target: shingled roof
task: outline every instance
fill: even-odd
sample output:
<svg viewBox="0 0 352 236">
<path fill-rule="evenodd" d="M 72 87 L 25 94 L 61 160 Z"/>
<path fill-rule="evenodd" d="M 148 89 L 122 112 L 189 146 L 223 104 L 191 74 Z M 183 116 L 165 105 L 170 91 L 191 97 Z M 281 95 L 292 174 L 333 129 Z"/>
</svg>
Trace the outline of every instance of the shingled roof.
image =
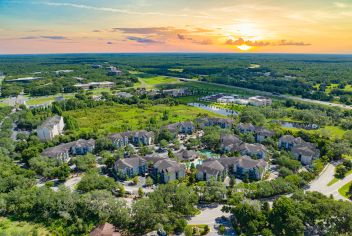
<svg viewBox="0 0 352 236">
<path fill-rule="evenodd" d="M 131 158 L 124 158 L 120 159 L 115 162 L 115 167 L 116 165 L 117 169 L 134 168 L 138 168 L 138 167 L 146 164 L 146 160 L 140 157 L 133 157 Z"/>
<path fill-rule="evenodd" d="M 159 172 L 177 172 L 181 170 L 185 170 L 185 166 L 183 164 L 179 164 L 179 163 L 173 160 L 166 158 L 165 159 L 157 161 L 154 165 L 154 168 L 158 169 Z"/>
</svg>

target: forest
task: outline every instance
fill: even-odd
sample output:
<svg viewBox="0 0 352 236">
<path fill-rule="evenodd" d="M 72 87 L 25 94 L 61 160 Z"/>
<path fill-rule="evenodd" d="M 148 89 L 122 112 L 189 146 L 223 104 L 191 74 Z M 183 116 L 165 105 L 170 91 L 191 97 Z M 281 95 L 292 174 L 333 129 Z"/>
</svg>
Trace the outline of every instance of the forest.
<svg viewBox="0 0 352 236">
<path fill-rule="evenodd" d="M 267 54 L 71 54 L 67 55 L 52 55 L 0 56 L 0 71 L 4 72 L 10 78 L 33 76 L 33 73 L 42 73 L 35 75 L 44 77 L 45 79 L 28 84 L 14 83 L 9 84 L 5 82 L 3 87 L 2 97 L 19 94 L 22 90 L 29 94 L 37 96 L 55 94 L 62 92 L 74 92 L 72 77 L 79 76 L 86 78 L 88 82 L 94 80 L 103 81 L 107 80 L 115 82 L 120 86 L 131 86 L 133 81 L 137 82 L 134 74 L 124 76 L 120 78 L 107 77 L 104 69 L 93 69 L 89 67 L 93 64 L 112 65 L 124 71 L 138 71 L 155 75 L 163 75 L 196 79 L 275 93 L 288 94 L 318 100 L 340 102 L 348 105 L 352 103 L 351 98 L 352 88 L 351 90 L 352 57 L 348 55 L 291 55 L 281 54 L 277 55 Z M 75 71 L 65 75 L 56 76 L 51 72 L 63 69 L 70 69 Z"/>
</svg>

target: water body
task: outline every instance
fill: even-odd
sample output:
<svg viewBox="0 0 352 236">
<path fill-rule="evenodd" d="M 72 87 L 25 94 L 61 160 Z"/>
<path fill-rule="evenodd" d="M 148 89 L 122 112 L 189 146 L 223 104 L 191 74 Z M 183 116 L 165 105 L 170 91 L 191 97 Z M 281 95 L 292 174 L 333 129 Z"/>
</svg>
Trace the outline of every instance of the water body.
<svg viewBox="0 0 352 236">
<path fill-rule="evenodd" d="M 199 103 L 188 103 L 187 105 L 203 109 L 204 110 L 210 111 L 221 115 L 228 116 L 237 116 L 238 114 L 237 112 L 227 109 L 220 108 L 213 106 L 211 106 Z"/>
<path fill-rule="evenodd" d="M 308 130 L 316 130 L 320 128 L 319 125 L 315 124 L 305 123 L 296 122 L 288 121 L 276 120 L 272 122 L 274 122 L 279 123 L 282 127 L 289 128 L 298 128 Z"/>
</svg>

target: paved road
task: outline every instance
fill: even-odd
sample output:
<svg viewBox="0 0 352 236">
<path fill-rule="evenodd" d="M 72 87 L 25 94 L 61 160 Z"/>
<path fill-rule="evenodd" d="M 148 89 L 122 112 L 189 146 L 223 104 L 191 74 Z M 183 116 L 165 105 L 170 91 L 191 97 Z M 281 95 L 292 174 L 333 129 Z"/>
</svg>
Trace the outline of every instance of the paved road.
<svg viewBox="0 0 352 236">
<path fill-rule="evenodd" d="M 74 177 L 69 179 L 64 183 L 65 187 L 69 188 L 72 192 L 73 191 L 75 187 L 82 178 L 81 176 L 76 176 L 78 177 Z"/>
<path fill-rule="evenodd" d="M 308 191 L 316 191 L 321 193 L 327 196 L 333 195 L 335 199 L 340 200 L 345 200 L 350 201 L 349 199 L 345 198 L 339 194 L 338 189 L 345 185 L 346 184 L 352 181 L 352 175 L 349 175 L 343 179 L 330 186 L 326 185 L 334 178 L 335 170 L 335 166 L 329 163 L 321 175 L 315 180 L 311 182 L 309 189 L 305 190 Z"/>
<path fill-rule="evenodd" d="M 217 225 L 216 220 L 217 218 L 221 218 L 223 216 L 228 218 L 230 215 L 229 213 L 225 213 L 221 211 L 223 205 L 216 205 L 213 207 L 202 208 L 200 214 L 193 217 L 189 220 L 188 224 L 191 225 L 207 224 L 210 228 L 210 232 L 206 235 L 218 235 L 217 230 L 215 227 Z"/>
<path fill-rule="evenodd" d="M 200 81 L 191 79 L 174 77 L 170 76 L 166 76 L 169 77 L 176 78 L 182 81 L 185 81 L 194 82 L 212 85 L 221 86 L 229 88 L 239 89 L 250 92 L 260 95 L 273 97 L 289 99 L 300 101 L 302 101 L 312 103 L 329 106 L 337 107 L 347 109 L 352 109 L 352 106 L 345 105 L 322 101 L 297 97 L 288 95 L 276 95 L 272 93 L 259 90 L 250 89 L 246 88 L 229 85 L 222 84 L 209 82 L 205 81 Z"/>
</svg>

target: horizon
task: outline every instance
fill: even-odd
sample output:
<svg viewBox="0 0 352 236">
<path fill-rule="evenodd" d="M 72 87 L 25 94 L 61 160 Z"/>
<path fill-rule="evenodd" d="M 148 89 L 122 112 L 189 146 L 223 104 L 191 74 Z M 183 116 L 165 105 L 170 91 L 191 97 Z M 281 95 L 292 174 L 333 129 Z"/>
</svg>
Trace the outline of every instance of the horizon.
<svg viewBox="0 0 352 236">
<path fill-rule="evenodd" d="M 318 0 L 308 1 L 299 0 L 295 2 L 275 0 L 241 0 L 234 2 L 230 0 L 220 0 L 216 2 L 208 0 L 195 0 L 191 1 L 181 0 L 177 2 L 169 1 L 164 2 L 139 0 L 85 0 L 41 0 L 35 1 L 11 0 L 1 0 L 0 5 L 0 55 L 54 54 L 99 53 L 241 53 L 298 54 L 347 55 L 352 54 L 352 17 L 352 2 L 345 0 L 330 1 L 326 0 Z"/>
</svg>

